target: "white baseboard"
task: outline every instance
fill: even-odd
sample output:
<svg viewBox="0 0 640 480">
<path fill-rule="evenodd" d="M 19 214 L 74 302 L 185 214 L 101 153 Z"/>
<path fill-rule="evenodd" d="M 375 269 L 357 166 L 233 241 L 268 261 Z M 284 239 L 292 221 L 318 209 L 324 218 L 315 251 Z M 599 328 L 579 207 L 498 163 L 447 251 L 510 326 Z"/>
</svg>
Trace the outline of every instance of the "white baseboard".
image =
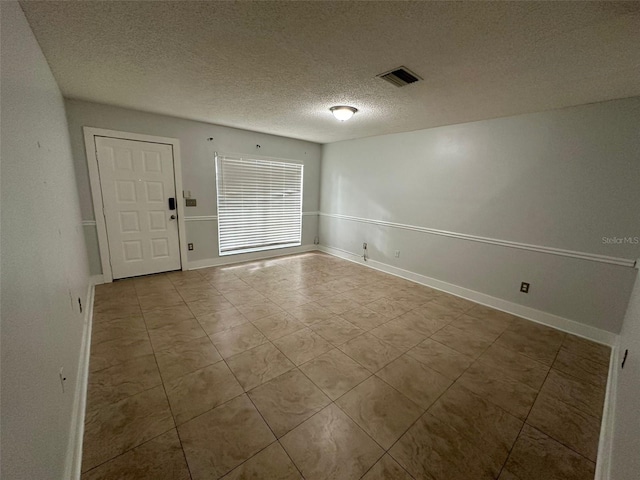
<svg viewBox="0 0 640 480">
<path fill-rule="evenodd" d="M 611 462 L 615 421 L 615 415 L 616 397 L 618 382 L 618 374 L 619 370 L 618 366 L 620 346 L 618 341 L 612 348 L 606 390 L 598 447 L 596 469 L 594 480 L 611 480 Z"/>
<path fill-rule="evenodd" d="M 75 480 L 80 480 L 81 474 L 82 451 L 84 428 L 89 369 L 89 357 L 90 351 L 95 288 L 94 277 L 91 276 L 85 306 L 85 315 L 83 333 L 78 367 L 77 372 L 77 378 L 73 404 L 71 428 L 65 469 L 66 473 L 65 478 Z"/>
<path fill-rule="evenodd" d="M 503 311 L 539 323 L 609 346 L 614 346 L 617 340 L 616 334 L 587 325 L 556 315 L 512 302 L 452 284 L 370 259 L 365 262 L 361 255 L 333 247 L 321 245 L 317 249 L 326 253 L 387 273 L 448 293 L 464 298 L 471 301 Z"/>
<path fill-rule="evenodd" d="M 296 247 L 290 247 L 282 249 L 278 249 L 242 254 L 198 260 L 187 263 L 185 270 L 193 270 L 210 267 L 240 263 L 248 261 L 258 260 L 271 258 L 318 250 L 318 245 L 304 245 Z M 92 285 L 99 285 L 105 283 L 102 274 L 90 276 L 90 281 Z"/>
<path fill-rule="evenodd" d="M 278 249 L 227 256 L 194 261 L 187 264 L 187 270 L 193 270 L 203 268 L 240 263 L 248 261 L 258 260 L 271 258 L 318 250 L 320 246 L 314 245 L 303 245 L 296 247 L 291 247 L 283 249 Z"/>
</svg>

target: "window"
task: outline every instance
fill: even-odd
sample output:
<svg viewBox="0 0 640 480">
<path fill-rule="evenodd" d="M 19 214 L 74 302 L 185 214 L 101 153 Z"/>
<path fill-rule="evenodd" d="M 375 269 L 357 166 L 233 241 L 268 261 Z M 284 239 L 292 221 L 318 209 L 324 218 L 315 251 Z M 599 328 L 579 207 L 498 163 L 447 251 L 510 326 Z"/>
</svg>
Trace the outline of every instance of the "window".
<svg viewBox="0 0 640 480">
<path fill-rule="evenodd" d="M 216 154 L 219 255 L 228 255 L 266 250 L 270 249 L 297 246 L 301 245 L 302 217 L 302 191 L 303 165 L 284 161 L 248 158 Z"/>
</svg>

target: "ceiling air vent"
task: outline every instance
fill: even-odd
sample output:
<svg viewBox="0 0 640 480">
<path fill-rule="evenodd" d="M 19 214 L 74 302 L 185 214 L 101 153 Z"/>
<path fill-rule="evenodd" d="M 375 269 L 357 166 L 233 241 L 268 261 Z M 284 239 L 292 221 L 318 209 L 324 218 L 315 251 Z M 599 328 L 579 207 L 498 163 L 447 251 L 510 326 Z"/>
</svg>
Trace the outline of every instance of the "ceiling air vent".
<svg viewBox="0 0 640 480">
<path fill-rule="evenodd" d="M 405 67 L 402 66 L 388 72 L 377 75 L 378 77 L 387 81 L 397 87 L 401 87 L 417 82 L 423 79 L 409 70 Z"/>
</svg>

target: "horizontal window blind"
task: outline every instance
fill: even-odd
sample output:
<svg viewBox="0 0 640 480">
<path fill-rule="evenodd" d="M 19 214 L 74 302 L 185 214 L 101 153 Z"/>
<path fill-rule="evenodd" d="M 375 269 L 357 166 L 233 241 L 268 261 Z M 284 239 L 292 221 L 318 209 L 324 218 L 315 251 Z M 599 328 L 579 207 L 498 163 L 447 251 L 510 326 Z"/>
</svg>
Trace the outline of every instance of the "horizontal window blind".
<svg viewBox="0 0 640 480">
<path fill-rule="evenodd" d="M 216 170 L 218 217 L 219 255 L 227 255 L 300 245 L 301 241 L 302 219 L 303 165 L 281 161 L 245 158 L 217 154 L 216 159 Z"/>
</svg>

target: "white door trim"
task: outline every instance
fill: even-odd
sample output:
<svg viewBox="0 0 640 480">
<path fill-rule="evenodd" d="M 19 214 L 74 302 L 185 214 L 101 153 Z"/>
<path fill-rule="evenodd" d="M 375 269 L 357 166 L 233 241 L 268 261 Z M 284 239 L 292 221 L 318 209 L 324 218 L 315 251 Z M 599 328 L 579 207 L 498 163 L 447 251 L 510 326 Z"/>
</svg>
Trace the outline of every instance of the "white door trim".
<svg viewBox="0 0 640 480">
<path fill-rule="evenodd" d="M 113 279 L 110 262 L 107 232 L 103 209 L 102 193 L 96 151 L 95 136 L 164 144 L 172 146 L 174 167 L 174 175 L 176 191 L 177 214 L 180 251 L 181 269 L 185 270 L 187 266 L 187 252 L 184 207 L 182 199 L 182 180 L 181 167 L 180 144 L 178 139 L 125 132 L 84 126 L 83 128 L 85 145 L 96 224 L 104 283 L 110 283 Z"/>
</svg>

